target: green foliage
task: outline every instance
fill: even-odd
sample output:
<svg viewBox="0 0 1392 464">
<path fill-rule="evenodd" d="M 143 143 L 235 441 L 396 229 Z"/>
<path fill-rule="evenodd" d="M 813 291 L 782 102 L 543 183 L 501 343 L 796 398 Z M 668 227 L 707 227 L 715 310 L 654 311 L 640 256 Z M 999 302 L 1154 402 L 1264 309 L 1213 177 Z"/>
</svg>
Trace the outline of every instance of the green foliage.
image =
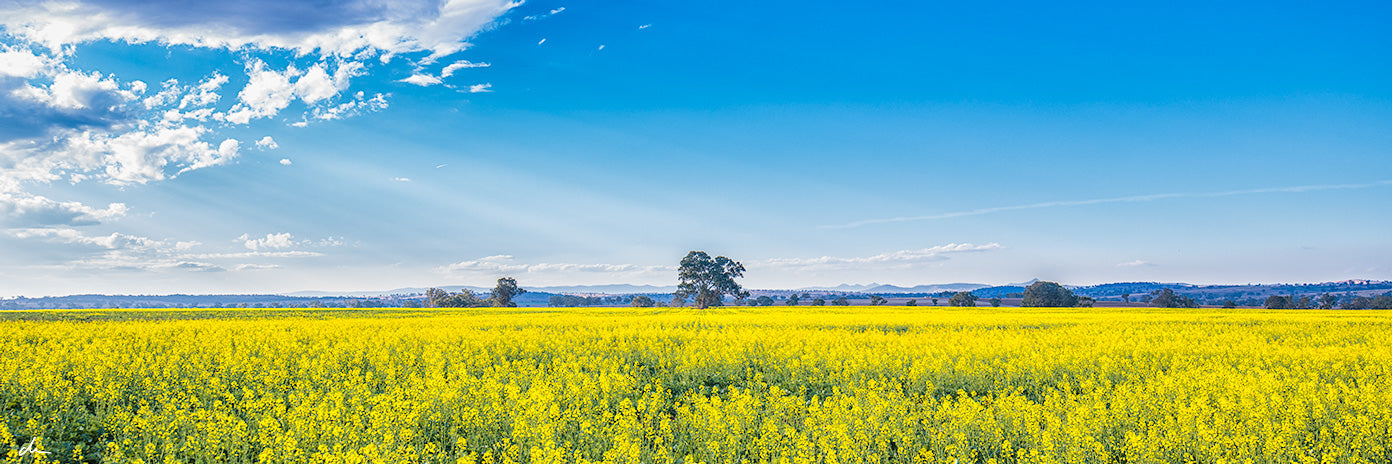
<svg viewBox="0 0 1392 464">
<path fill-rule="evenodd" d="M 1284 296 L 1274 295 L 1267 298 L 1264 303 L 1264 307 L 1268 309 L 1295 309 L 1295 304 L 1290 296 Z"/>
<path fill-rule="evenodd" d="M 911 299 L 905 302 L 905 306 L 917 306 L 917 300 L 915 299 Z"/>
<path fill-rule="evenodd" d="M 790 295 L 786 301 L 785 300 L 785 305 L 792 306 L 796 306 L 800 303 L 800 298 L 798 294 L 794 293 L 795 294 Z"/>
<path fill-rule="evenodd" d="M 467 289 L 462 289 L 456 293 L 450 293 L 438 288 L 431 288 L 427 290 L 427 302 L 426 306 L 432 308 L 447 308 L 478 307 L 487 305 L 488 302 L 479 298 Z"/>
<path fill-rule="evenodd" d="M 771 306 L 775 303 L 772 298 L 768 296 L 759 296 L 752 301 L 751 306 Z"/>
<path fill-rule="evenodd" d="M 516 296 L 527 292 L 518 286 L 516 280 L 510 277 L 504 277 L 498 279 L 496 286 L 492 291 L 489 299 L 492 306 L 503 307 L 517 307 L 516 303 L 511 300 Z"/>
<path fill-rule="evenodd" d="M 1054 282 L 1042 281 L 1036 281 L 1028 286 L 1023 293 L 1022 306 L 1027 307 L 1073 307 L 1078 305 L 1078 299 L 1072 291 Z"/>
<path fill-rule="evenodd" d="M 992 307 L 998 307 L 1002 304 L 1002 299 L 998 297 L 994 297 L 989 300 L 989 302 Z"/>
<path fill-rule="evenodd" d="M 811 305 L 814 306 L 825 306 L 826 304 L 825 300 L 821 298 L 816 298 L 812 300 Z"/>
<path fill-rule="evenodd" d="M 870 295 L 870 305 L 874 306 L 883 305 L 887 304 L 887 299 L 877 295 Z"/>
<path fill-rule="evenodd" d="M 629 304 L 633 307 L 652 307 L 655 305 L 655 301 L 651 297 L 644 295 L 635 295 Z"/>
<path fill-rule="evenodd" d="M 711 257 L 704 251 L 691 251 L 680 261 L 678 290 L 674 296 L 683 300 L 688 297 L 692 297 L 694 306 L 699 309 L 720 305 L 724 295 L 728 294 L 737 299 L 743 299 L 749 296 L 734 279 L 742 276 L 745 269 L 742 264 L 723 256 Z"/>
<path fill-rule="evenodd" d="M 1157 307 L 1172 308 L 1195 308 L 1199 307 L 1197 301 L 1190 297 L 1177 294 L 1171 289 L 1166 288 L 1158 291 L 1151 292 L 1150 304 Z"/>
<path fill-rule="evenodd" d="M 977 296 L 970 292 L 963 291 L 955 294 L 950 298 L 948 302 L 950 306 L 965 307 L 972 307 L 976 306 Z"/>
<path fill-rule="evenodd" d="M 834 306 L 849 306 L 849 300 L 845 297 L 840 297 L 829 303 Z"/>
</svg>

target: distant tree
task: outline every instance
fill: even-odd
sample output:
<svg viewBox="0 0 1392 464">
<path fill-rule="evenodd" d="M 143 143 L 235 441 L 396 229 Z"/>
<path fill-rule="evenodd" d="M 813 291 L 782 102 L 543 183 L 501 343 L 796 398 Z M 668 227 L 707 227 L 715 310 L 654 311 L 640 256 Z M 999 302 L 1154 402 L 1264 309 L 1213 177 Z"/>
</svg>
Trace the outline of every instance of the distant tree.
<svg viewBox="0 0 1392 464">
<path fill-rule="evenodd" d="M 1076 307 L 1093 307 L 1095 303 L 1095 299 L 1090 297 L 1083 296 L 1079 297 L 1076 305 Z"/>
<path fill-rule="evenodd" d="M 406 308 L 418 308 L 422 307 L 421 301 L 413 299 L 402 299 L 401 302 L 401 307 Z"/>
<path fill-rule="evenodd" d="M 801 294 L 801 299 L 810 299 L 812 298 L 810 294 L 805 292 Z"/>
<path fill-rule="evenodd" d="M 1002 304 L 1002 299 L 998 297 L 994 297 L 989 300 L 989 302 L 992 307 L 998 307 Z"/>
<path fill-rule="evenodd" d="M 724 295 L 728 294 L 739 300 L 749 296 L 734 279 L 742 276 L 745 269 L 743 265 L 724 256 L 710 257 L 705 251 L 691 251 L 680 261 L 679 272 L 679 284 L 676 296 L 682 298 L 693 297 L 695 307 L 701 309 L 721 304 Z"/>
<path fill-rule="evenodd" d="M 1274 295 L 1267 298 L 1264 303 L 1264 307 L 1268 309 L 1294 309 L 1294 303 L 1289 296 L 1285 296 Z"/>
<path fill-rule="evenodd" d="M 826 305 L 826 303 L 824 299 L 820 298 L 816 298 L 811 301 L 811 306 L 822 306 Z"/>
<path fill-rule="evenodd" d="M 517 307 L 516 303 L 512 301 L 516 296 L 527 292 L 518 286 L 516 280 L 511 277 L 503 277 L 498 279 L 496 285 L 491 292 L 489 300 L 493 306 L 502 307 Z"/>
<path fill-rule="evenodd" d="M 753 306 L 771 306 L 774 304 L 774 300 L 770 297 L 765 295 L 761 295 L 753 300 Z"/>
<path fill-rule="evenodd" d="M 635 295 L 629 304 L 633 307 L 652 307 L 655 305 L 655 301 L 651 297 L 644 295 Z"/>
<path fill-rule="evenodd" d="M 838 306 L 849 306 L 849 302 L 847 298 L 843 296 L 836 299 L 831 302 L 831 305 Z"/>
<path fill-rule="evenodd" d="M 1301 296 L 1297 298 L 1292 295 L 1292 301 L 1294 301 L 1294 309 L 1311 309 L 1314 307 L 1314 303 L 1311 298 L 1312 297 L 1308 296 Z"/>
<path fill-rule="evenodd" d="M 905 306 L 917 306 L 917 300 L 915 299 L 910 299 L 905 302 Z"/>
<path fill-rule="evenodd" d="M 1036 281 L 1028 286 L 1025 290 L 1021 305 L 1025 307 L 1072 307 L 1077 305 L 1078 299 L 1070 290 L 1054 282 L 1042 281 Z"/>
<path fill-rule="evenodd" d="M 1223 302 L 1222 308 L 1229 309 L 1233 309 L 1237 306 L 1236 302 L 1230 299 Z"/>
<path fill-rule="evenodd" d="M 1338 296 L 1327 293 L 1321 295 L 1319 302 L 1319 309 L 1333 309 L 1338 302 Z"/>
<path fill-rule="evenodd" d="M 463 289 L 455 293 L 441 292 L 435 294 L 436 298 L 432 300 L 429 307 L 442 308 L 463 308 L 484 306 L 487 302 L 479 298 L 468 289 Z M 427 294 L 431 293 L 428 289 Z"/>
<path fill-rule="evenodd" d="M 310 301 L 307 305 L 308 308 L 325 308 L 326 306 L 322 300 L 315 299 Z"/>
<path fill-rule="evenodd" d="M 1141 296 L 1141 302 L 1147 304 L 1151 303 L 1153 297 L 1149 294 L 1148 294 Z"/>
<path fill-rule="evenodd" d="M 975 302 L 979 298 L 970 292 L 964 291 L 955 294 L 950 298 L 948 303 L 950 306 L 963 307 L 972 307 L 976 306 Z"/>
<path fill-rule="evenodd" d="M 438 302 L 442 300 L 448 296 L 448 292 L 442 289 L 433 287 L 426 290 L 425 303 L 425 307 L 430 308 L 436 308 Z"/>
<path fill-rule="evenodd" d="M 1196 308 L 1200 305 L 1193 298 L 1175 293 L 1172 289 L 1168 288 L 1163 289 L 1151 292 L 1151 297 L 1150 304 L 1157 307 L 1172 308 Z"/>
<path fill-rule="evenodd" d="M 870 305 L 875 306 L 879 305 L 883 305 L 887 303 L 886 299 L 880 296 L 876 295 L 870 295 Z"/>
<path fill-rule="evenodd" d="M 785 305 L 791 306 L 795 306 L 799 305 L 800 299 L 798 294 L 794 293 L 795 294 L 790 295 L 786 301 L 785 300 Z"/>
<path fill-rule="evenodd" d="M 1129 304 L 1131 294 L 1127 293 L 1123 293 L 1121 296 L 1123 302 L 1128 302 Z"/>
<path fill-rule="evenodd" d="M 939 301 L 939 299 L 937 298 L 931 298 L 932 304 L 933 306 L 937 306 Z"/>
</svg>

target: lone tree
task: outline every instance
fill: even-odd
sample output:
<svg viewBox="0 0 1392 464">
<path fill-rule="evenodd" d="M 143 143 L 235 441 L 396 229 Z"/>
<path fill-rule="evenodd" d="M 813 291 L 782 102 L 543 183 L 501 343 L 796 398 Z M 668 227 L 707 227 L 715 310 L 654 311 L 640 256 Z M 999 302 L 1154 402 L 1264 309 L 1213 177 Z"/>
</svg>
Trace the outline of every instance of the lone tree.
<svg viewBox="0 0 1392 464">
<path fill-rule="evenodd" d="M 963 291 L 955 294 L 950 298 L 948 302 L 950 306 L 965 307 L 972 307 L 976 306 L 975 302 L 979 298 L 970 292 Z"/>
<path fill-rule="evenodd" d="M 870 305 L 874 306 L 887 304 L 887 299 L 877 295 L 870 295 Z"/>
<path fill-rule="evenodd" d="M 518 286 L 516 280 L 510 277 L 504 277 L 498 279 L 496 286 L 491 292 L 490 300 L 494 306 L 505 307 L 517 307 L 516 303 L 512 301 L 514 297 L 527 292 Z"/>
<path fill-rule="evenodd" d="M 799 305 L 800 299 L 798 294 L 794 293 L 787 298 L 784 305 L 795 306 Z"/>
<path fill-rule="evenodd" d="M 743 265 L 724 256 L 710 257 L 705 251 L 691 251 L 681 260 L 679 268 L 679 286 L 674 298 L 683 300 L 687 297 L 693 297 L 694 306 L 699 309 L 721 305 L 723 296 L 729 294 L 739 301 L 749 296 L 734 279 L 742 276 L 745 269 Z"/>
<path fill-rule="evenodd" d="M 630 303 L 631 307 L 652 307 L 655 305 L 655 301 L 651 297 L 644 295 L 638 295 L 634 296 Z"/>
<path fill-rule="evenodd" d="M 1072 307 L 1078 305 L 1078 298 L 1068 289 L 1054 282 L 1042 281 L 1036 281 L 1028 286 L 1023 293 L 1023 298 L 1021 305 L 1025 307 Z"/>
</svg>

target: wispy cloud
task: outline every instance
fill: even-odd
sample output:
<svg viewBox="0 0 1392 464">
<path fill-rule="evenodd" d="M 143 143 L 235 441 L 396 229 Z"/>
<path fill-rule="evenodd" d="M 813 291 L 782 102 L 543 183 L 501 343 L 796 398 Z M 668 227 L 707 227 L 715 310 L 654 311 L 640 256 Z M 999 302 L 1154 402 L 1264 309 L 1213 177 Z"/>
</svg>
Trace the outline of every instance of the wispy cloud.
<svg viewBox="0 0 1392 464">
<path fill-rule="evenodd" d="M 566 10 L 565 6 L 550 10 L 548 13 L 541 14 L 525 16 L 523 21 L 533 21 L 543 19 L 560 13 Z"/>
<path fill-rule="evenodd" d="M 981 215 L 1012 211 L 1075 206 L 1081 206 L 1114 203 L 1145 202 L 1168 199 L 1189 198 L 1211 198 L 1231 196 L 1277 193 L 1300 193 L 1318 191 L 1364 189 L 1392 185 L 1392 180 L 1384 180 L 1375 182 L 1358 184 L 1334 184 L 1281 187 L 1198 193 L 1168 193 L 1069 201 L 1059 201 L 987 208 L 930 215 L 894 217 L 890 218 L 862 220 L 838 225 L 823 225 L 818 228 L 832 229 L 852 228 L 875 224 L 938 220 Z"/>
<path fill-rule="evenodd" d="M 465 272 L 482 273 L 509 273 L 513 274 L 553 272 L 558 273 L 578 272 L 591 273 L 635 273 L 674 272 L 677 268 L 673 266 L 648 266 L 629 264 L 586 264 L 564 263 L 516 263 L 512 255 L 495 255 L 477 259 L 461 261 L 440 268 L 441 271 L 449 273 Z"/>
<path fill-rule="evenodd" d="M 979 245 L 968 243 L 951 243 L 926 248 L 896 251 L 861 257 L 837 257 L 825 256 L 813 258 L 775 258 L 750 263 L 749 267 L 768 267 L 788 269 L 833 269 L 874 267 L 892 265 L 907 265 L 946 260 L 952 254 L 991 251 L 1004 248 L 998 243 L 990 243 Z"/>
<path fill-rule="evenodd" d="M 468 90 L 469 93 L 483 93 L 492 92 L 491 87 L 492 87 L 491 83 L 484 83 L 482 84 L 471 85 Z"/>
<path fill-rule="evenodd" d="M 1154 264 L 1143 260 L 1134 260 L 1131 261 L 1120 263 L 1115 266 L 1120 267 L 1127 268 L 1148 267 L 1154 267 Z"/>
</svg>

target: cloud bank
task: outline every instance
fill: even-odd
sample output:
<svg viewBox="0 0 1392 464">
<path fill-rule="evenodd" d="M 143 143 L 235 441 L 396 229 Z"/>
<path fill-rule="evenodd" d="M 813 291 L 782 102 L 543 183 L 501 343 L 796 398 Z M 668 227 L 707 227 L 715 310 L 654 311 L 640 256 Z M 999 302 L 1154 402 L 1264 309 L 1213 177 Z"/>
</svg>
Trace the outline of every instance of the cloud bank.
<svg viewBox="0 0 1392 464">
<path fill-rule="evenodd" d="M 0 195 L 0 217 L 24 216 L 15 225 L 83 225 L 119 216 L 95 214 L 96 208 L 26 194 L 26 184 L 95 181 L 121 186 L 167 180 L 186 172 L 234 162 L 250 142 L 260 149 L 277 148 L 269 137 L 258 141 L 219 137 L 222 129 L 279 117 L 290 108 L 304 107 L 295 127 L 385 109 L 389 95 L 350 91 L 354 78 L 370 73 L 376 65 L 404 56 L 422 66 L 468 48 L 467 40 L 519 4 L 503 0 L 329 0 L 322 2 L 287 2 L 276 0 L 214 2 L 107 0 L 59 1 L 0 1 Z M 218 70 L 191 83 L 170 77 L 158 83 L 130 80 L 98 70 L 75 69 L 71 59 L 78 46 L 96 42 L 156 45 L 220 50 L 242 58 L 244 69 Z M 239 89 L 228 87 L 230 73 L 245 73 L 247 83 Z M 485 65 L 456 60 L 443 74 Z M 301 64 L 271 66 L 265 56 L 279 56 Z"/>
</svg>

